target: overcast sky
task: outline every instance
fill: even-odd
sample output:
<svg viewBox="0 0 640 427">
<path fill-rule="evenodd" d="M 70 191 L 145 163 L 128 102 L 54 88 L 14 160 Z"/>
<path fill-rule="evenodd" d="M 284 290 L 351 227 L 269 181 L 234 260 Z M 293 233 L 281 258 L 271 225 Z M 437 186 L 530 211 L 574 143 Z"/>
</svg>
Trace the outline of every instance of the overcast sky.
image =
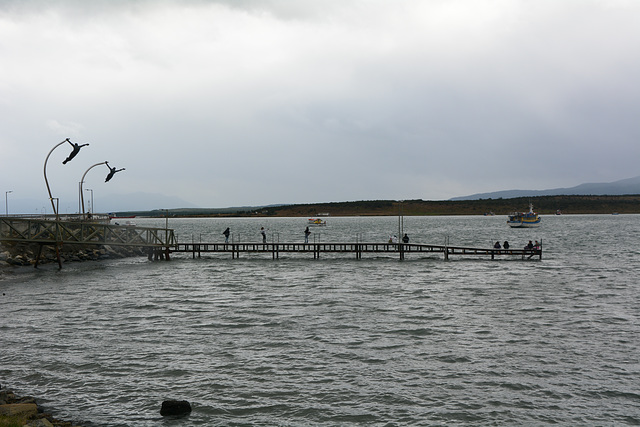
<svg viewBox="0 0 640 427">
<path fill-rule="evenodd" d="M 49 205 L 42 167 L 49 150 L 66 138 L 88 144 L 71 163 L 61 164 L 72 149 L 67 143 L 53 151 L 46 169 L 53 196 L 59 198 L 62 212 L 78 210 L 78 183 L 89 166 L 107 159 L 112 167 L 127 168 L 105 184 L 106 165 L 88 171 L 83 188 L 93 189 L 98 211 L 120 210 L 111 197 L 145 199 L 141 193 L 155 193 L 181 200 L 157 199 L 158 208 L 191 206 L 208 207 L 385 199 L 438 200 L 487 191 L 568 187 L 587 182 L 608 182 L 640 175 L 640 1 L 632 0 L 178 0 L 8 1 L 0 1 L 0 192 L 9 191 L 9 209 L 32 212 Z M 128 209 L 149 208 L 129 201 Z"/>
</svg>

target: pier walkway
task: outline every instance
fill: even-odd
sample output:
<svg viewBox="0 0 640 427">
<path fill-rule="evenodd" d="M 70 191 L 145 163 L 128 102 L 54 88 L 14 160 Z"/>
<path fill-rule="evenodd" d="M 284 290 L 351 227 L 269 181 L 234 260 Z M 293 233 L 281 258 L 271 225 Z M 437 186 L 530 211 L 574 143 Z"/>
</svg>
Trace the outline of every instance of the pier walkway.
<svg viewBox="0 0 640 427">
<path fill-rule="evenodd" d="M 54 246 L 61 269 L 59 250 L 63 245 L 92 246 L 114 246 L 143 248 L 150 259 L 163 259 L 170 260 L 172 254 L 191 254 L 193 258 L 200 257 L 204 253 L 230 254 L 232 259 L 239 258 L 241 254 L 270 254 L 273 259 L 278 259 L 281 254 L 303 254 L 318 259 L 324 254 L 350 254 L 357 259 L 362 259 L 363 254 L 381 254 L 397 257 L 402 261 L 408 256 L 439 254 L 446 260 L 454 256 L 499 258 L 542 259 L 542 249 L 502 249 L 465 247 L 444 245 L 366 242 L 336 242 L 290 243 L 272 242 L 268 243 L 252 242 L 206 243 L 201 242 L 179 243 L 175 237 L 173 229 L 163 228 L 138 227 L 134 225 L 125 225 L 111 224 L 107 221 L 73 219 L 59 220 L 42 218 L 0 217 L 0 243 L 39 245 L 38 253 L 35 265 L 37 267 L 43 246 Z"/>
<path fill-rule="evenodd" d="M 271 254 L 273 259 L 278 259 L 281 253 L 291 253 L 312 254 L 314 259 L 319 259 L 321 254 L 351 254 L 357 259 L 361 259 L 363 254 L 387 254 L 396 256 L 403 260 L 408 255 L 423 254 L 441 254 L 446 261 L 452 256 L 484 256 L 493 259 L 497 257 L 518 257 L 522 259 L 530 259 L 535 257 L 540 260 L 542 259 L 542 248 L 536 249 L 504 249 L 464 247 L 441 245 L 393 243 L 366 243 L 362 242 L 352 243 L 252 243 L 177 243 L 168 248 L 169 253 L 190 253 L 193 258 L 200 257 L 202 253 L 222 253 L 231 254 L 232 259 L 239 258 L 241 253 L 246 254 L 256 253 Z"/>
</svg>

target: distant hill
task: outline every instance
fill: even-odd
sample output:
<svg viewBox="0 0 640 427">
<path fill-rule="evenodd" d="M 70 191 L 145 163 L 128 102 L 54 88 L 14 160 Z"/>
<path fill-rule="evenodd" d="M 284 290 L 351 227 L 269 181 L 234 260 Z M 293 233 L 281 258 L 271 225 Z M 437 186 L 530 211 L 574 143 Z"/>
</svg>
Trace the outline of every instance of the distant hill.
<svg viewBox="0 0 640 427">
<path fill-rule="evenodd" d="M 502 198 L 506 199 L 522 197 L 552 196 L 565 195 L 635 195 L 640 194 L 640 176 L 608 183 L 587 183 L 568 188 L 560 188 L 545 190 L 507 190 L 488 193 L 480 193 L 467 196 L 457 197 L 448 200 L 454 201 L 489 199 L 497 199 Z"/>
<path fill-rule="evenodd" d="M 149 217 L 229 217 L 315 217 L 320 213 L 327 214 L 331 217 L 344 216 L 396 216 L 400 213 L 406 216 L 459 215 L 483 215 L 491 212 L 497 215 L 506 215 L 511 212 L 526 210 L 531 201 L 536 211 L 544 215 L 555 214 L 559 209 L 564 214 L 610 214 L 616 212 L 622 214 L 640 214 L 640 195 L 603 196 L 579 195 L 571 196 L 549 196 L 471 200 L 459 201 L 440 201 L 406 200 L 402 202 L 391 200 L 359 201 L 288 205 L 277 205 L 257 207 L 245 207 L 218 209 L 175 209 L 132 212 L 118 212 L 118 216 L 135 215 Z"/>
</svg>

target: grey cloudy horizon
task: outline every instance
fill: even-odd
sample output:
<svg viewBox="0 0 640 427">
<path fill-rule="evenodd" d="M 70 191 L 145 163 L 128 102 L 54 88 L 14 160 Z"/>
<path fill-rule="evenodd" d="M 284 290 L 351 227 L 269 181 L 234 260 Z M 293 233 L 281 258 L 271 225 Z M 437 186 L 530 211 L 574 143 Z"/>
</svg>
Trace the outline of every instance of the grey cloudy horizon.
<svg viewBox="0 0 640 427">
<path fill-rule="evenodd" d="M 587 182 L 610 182 L 639 175 L 640 52 L 640 2 L 628 0 L 541 1 L 509 0 L 349 0 L 316 2 L 303 0 L 187 1 L 0 1 L 0 193 L 11 190 L 10 203 L 49 206 L 42 167 L 48 151 L 67 137 L 78 143 L 89 143 L 71 163 L 61 165 L 71 148 L 55 149 L 46 168 L 53 194 L 66 209 L 77 209 L 78 183 L 88 166 L 106 160 L 124 171 L 105 184 L 106 167 L 89 172 L 84 185 L 104 200 L 152 192 L 199 207 L 215 207 L 385 199 L 440 199 L 516 188 L 533 190 L 573 186 Z"/>
</svg>

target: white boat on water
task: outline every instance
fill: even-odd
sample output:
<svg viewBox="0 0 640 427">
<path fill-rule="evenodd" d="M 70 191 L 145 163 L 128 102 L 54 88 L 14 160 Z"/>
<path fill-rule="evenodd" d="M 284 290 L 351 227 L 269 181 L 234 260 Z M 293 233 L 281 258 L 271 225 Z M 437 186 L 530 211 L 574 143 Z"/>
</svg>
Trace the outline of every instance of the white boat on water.
<svg viewBox="0 0 640 427">
<path fill-rule="evenodd" d="M 322 219 L 316 218 L 310 218 L 308 221 L 308 225 L 311 226 L 326 226 L 326 219 L 324 222 Z"/>
<path fill-rule="evenodd" d="M 538 227 L 540 223 L 541 219 L 538 214 L 533 211 L 533 206 L 530 202 L 529 207 L 529 212 L 517 212 L 511 213 L 508 217 L 507 223 L 510 227 L 515 228 L 529 228 Z"/>
</svg>

